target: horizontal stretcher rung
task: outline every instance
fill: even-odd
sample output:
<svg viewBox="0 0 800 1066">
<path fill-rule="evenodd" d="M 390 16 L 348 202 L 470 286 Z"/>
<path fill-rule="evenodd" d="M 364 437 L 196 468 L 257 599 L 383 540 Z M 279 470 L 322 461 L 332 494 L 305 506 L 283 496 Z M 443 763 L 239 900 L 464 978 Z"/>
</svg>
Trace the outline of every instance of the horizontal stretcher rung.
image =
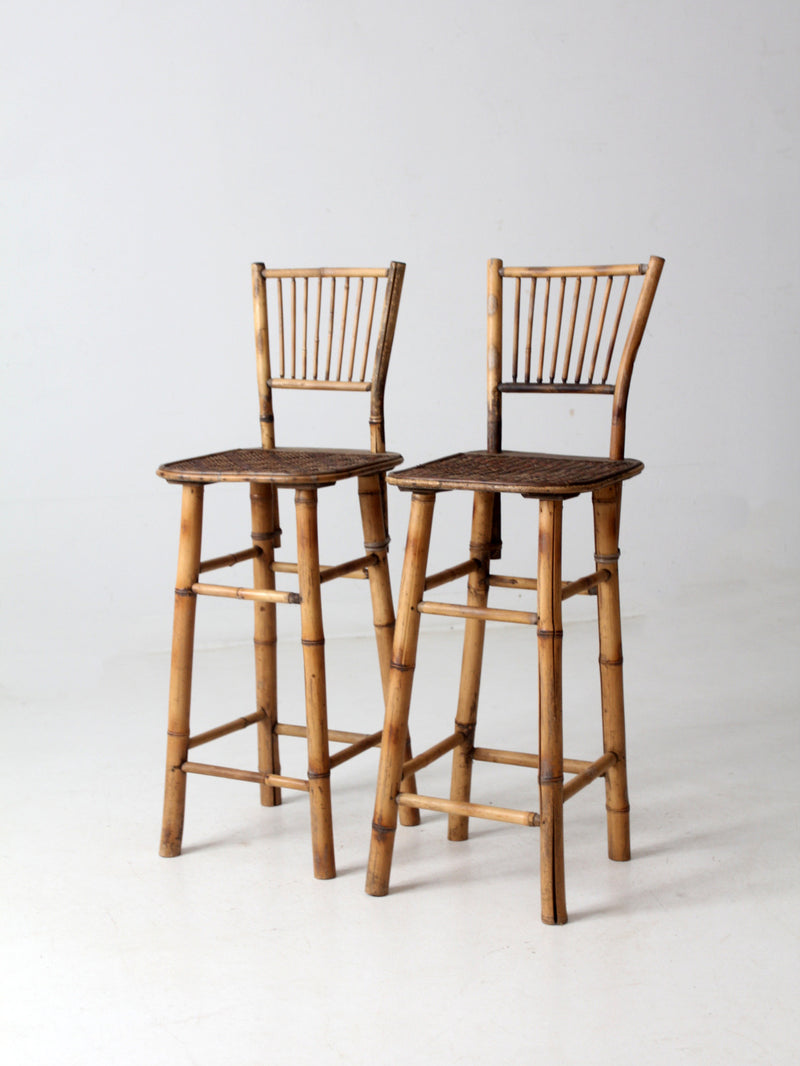
<svg viewBox="0 0 800 1066">
<path fill-rule="evenodd" d="M 609 580 L 611 576 L 610 570 L 602 569 L 580 579 L 562 584 L 562 600 L 566 599 L 578 594 L 582 594 L 586 593 Z"/>
<path fill-rule="evenodd" d="M 213 765 L 190 762 L 184 762 L 181 767 L 184 772 L 244 781 L 267 785 L 278 788 L 285 788 L 309 792 L 309 785 L 307 780 L 288 777 L 277 774 L 263 773 Z"/>
<path fill-rule="evenodd" d="M 536 625 L 538 621 L 537 613 L 497 608 L 479 607 L 430 601 L 421 601 L 416 608 L 419 613 L 426 614 L 507 622 L 530 625 Z"/>
<path fill-rule="evenodd" d="M 459 733 L 455 733 L 436 744 L 404 763 L 402 773 L 404 778 L 426 767 L 444 755 L 451 751 L 461 743 L 462 738 Z"/>
<path fill-rule="evenodd" d="M 368 576 L 367 572 L 369 567 L 374 566 L 379 560 L 375 553 L 371 553 L 335 566 L 327 566 L 321 570 L 320 581 L 323 584 L 331 580 L 357 573 L 364 576 Z"/>
<path fill-rule="evenodd" d="M 477 747 L 473 750 L 472 757 L 475 761 L 523 767 L 536 769 L 539 765 L 539 755 L 535 753 L 529 753 L 481 747 Z M 572 774 L 578 774 L 582 773 L 594 765 L 590 760 L 563 759 L 563 771 Z"/>
<path fill-rule="evenodd" d="M 235 565 L 240 562 L 252 559 L 262 554 L 262 549 L 256 546 L 241 551 L 210 559 L 205 561 L 201 561 L 199 568 L 199 572 L 201 573 Z"/>
<path fill-rule="evenodd" d="M 271 570 L 276 573 L 285 573 L 298 574 L 298 562 L 280 562 L 276 561 L 271 565 Z M 364 568 L 337 574 L 332 576 L 339 577 L 344 577 L 363 580 L 368 577 L 365 566 Z M 321 581 L 326 580 L 325 575 L 327 571 L 337 568 L 330 565 L 320 565 Z"/>
<path fill-rule="evenodd" d="M 351 744 L 330 757 L 330 768 L 332 769 L 341 764 L 372 748 L 380 745 L 382 737 L 382 729 L 370 735 L 364 736 L 361 740 Z"/>
<path fill-rule="evenodd" d="M 503 575 L 491 574 L 489 580 L 489 585 L 494 587 L 531 590 L 535 591 L 538 587 L 537 579 L 508 575 Z"/>
<path fill-rule="evenodd" d="M 427 591 L 445 584 L 471 573 L 480 568 L 480 562 L 476 559 L 470 559 L 460 564 L 438 572 L 427 577 L 425 581 L 424 590 Z"/>
<path fill-rule="evenodd" d="M 191 590 L 198 595 L 202 595 L 262 602 L 299 604 L 301 600 L 299 593 L 264 589 L 240 588 L 233 586 L 198 583 L 194 583 Z"/>
<path fill-rule="evenodd" d="M 540 826 L 540 815 L 536 812 L 519 810 L 453 800 L 402 792 L 396 796 L 397 805 L 456 815 L 479 818 L 532 827 Z"/>
<path fill-rule="evenodd" d="M 265 711 L 257 711 L 250 715 L 241 717 L 192 737 L 188 741 L 188 748 L 196 747 L 246 728 L 266 718 Z"/>
<path fill-rule="evenodd" d="M 375 735 L 380 735 L 329 729 L 327 734 L 329 742 L 349 744 L 355 744 Z M 303 725 L 298 725 L 283 723 L 277 723 L 274 730 L 275 734 L 303 738 L 307 738 L 307 727 Z"/>
<path fill-rule="evenodd" d="M 617 756 L 613 751 L 602 756 L 565 784 L 563 788 L 563 797 L 565 801 L 580 791 L 597 778 L 605 774 L 607 770 L 617 762 Z"/>
</svg>

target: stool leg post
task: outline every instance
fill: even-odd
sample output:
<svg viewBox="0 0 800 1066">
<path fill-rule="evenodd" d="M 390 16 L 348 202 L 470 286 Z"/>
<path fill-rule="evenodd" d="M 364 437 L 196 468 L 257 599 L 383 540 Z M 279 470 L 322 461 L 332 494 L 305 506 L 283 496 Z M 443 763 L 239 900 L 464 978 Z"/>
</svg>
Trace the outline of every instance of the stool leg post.
<svg viewBox="0 0 800 1066">
<path fill-rule="evenodd" d="M 629 805 L 627 783 L 623 685 L 623 667 L 618 570 L 621 488 L 619 484 L 608 489 L 600 490 L 593 493 L 596 561 L 597 566 L 610 572 L 611 578 L 598 586 L 599 653 L 604 751 L 615 753 L 616 761 L 606 772 L 606 800 L 609 858 L 623 862 L 630 859 Z"/>
<path fill-rule="evenodd" d="M 317 516 L 317 493 L 315 489 L 297 489 L 295 495 L 297 530 L 299 588 L 301 599 L 301 633 L 304 663 L 308 758 L 308 775 L 314 876 L 320 879 L 335 878 L 335 867 L 330 789 L 330 761 L 328 739 L 324 638 L 321 606 Z"/>
<path fill-rule="evenodd" d="M 190 730 L 190 710 L 196 601 L 192 586 L 198 580 L 201 548 L 203 497 L 203 484 L 185 484 L 182 496 L 181 523 L 175 596 L 169 700 L 166 772 L 160 855 L 173 858 L 181 853 L 186 791 L 186 775 L 181 767 L 187 759 Z"/>
<path fill-rule="evenodd" d="M 462 742 L 453 752 L 450 799 L 468 802 L 470 798 L 474 743 L 484 647 L 485 621 L 481 619 L 467 619 L 465 623 L 460 684 L 455 724 L 462 737 Z M 470 557 L 480 561 L 481 568 L 469 574 L 467 602 L 469 606 L 485 607 L 488 599 L 488 563 L 492 546 L 496 493 L 476 492 L 474 496 L 470 553 Z M 468 838 L 469 818 L 462 815 L 450 815 L 448 821 L 448 840 L 463 841 Z"/>
<path fill-rule="evenodd" d="M 280 774 L 280 761 L 278 739 L 275 729 L 277 722 L 277 624 L 275 603 L 256 602 L 254 614 L 254 644 L 257 710 L 265 715 L 257 725 L 258 761 L 260 773 Z M 275 589 L 275 578 L 272 569 L 277 522 L 274 506 L 276 491 L 271 484 L 255 483 L 250 484 L 250 491 L 253 546 L 259 548 L 261 553 L 253 559 L 254 589 Z M 281 804 L 281 790 L 262 783 L 260 787 L 261 802 L 265 807 Z"/>
<path fill-rule="evenodd" d="M 410 517 L 398 603 L 398 607 L 377 784 L 366 884 L 367 893 L 378 897 L 388 893 L 392 854 L 398 814 L 397 795 L 400 789 L 404 756 L 407 745 L 409 711 L 421 614 L 415 609 L 423 594 L 435 498 L 434 493 L 413 493 Z"/>
<path fill-rule="evenodd" d="M 373 617 L 381 676 L 384 707 L 388 694 L 392 647 L 395 628 L 395 617 L 387 555 L 389 540 L 386 518 L 386 485 L 384 475 L 359 478 L 359 499 L 366 552 L 372 552 L 378 556 L 378 562 L 369 568 L 369 577 Z M 401 825 L 416 826 L 420 821 L 419 810 L 404 807 L 400 812 Z M 416 792 L 414 776 L 402 782 L 401 789 Z M 406 758 L 411 758 L 410 741 L 407 741 Z"/>
<path fill-rule="evenodd" d="M 540 502 L 538 575 L 539 746 L 539 786 L 541 810 L 540 841 L 540 861 L 542 920 L 548 924 L 564 924 L 567 920 L 564 865 L 563 816 L 562 657 L 561 576 L 561 554 L 562 500 L 543 498 Z"/>
</svg>

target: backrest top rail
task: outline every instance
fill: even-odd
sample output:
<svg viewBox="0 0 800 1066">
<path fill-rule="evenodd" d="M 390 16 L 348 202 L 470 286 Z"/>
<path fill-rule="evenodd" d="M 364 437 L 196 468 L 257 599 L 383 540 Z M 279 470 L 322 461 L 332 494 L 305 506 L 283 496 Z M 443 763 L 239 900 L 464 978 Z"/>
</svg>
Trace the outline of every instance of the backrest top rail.
<svg viewBox="0 0 800 1066">
<path fill-rule="evenodd" d="M 504 266 L 501 270 L 501 275 L 508 278 L 557 278 L 590 277 L 598 276 L 604 277 L 644 275 L 647 271 L 648 264 L 634 264 L 609 265 L 595 266 L 539 267 L 512 267 Z"/>
<path fill-rule="evenodd" d="M 387 268 L 333 268 L 322 267 L 318 268 L 296 268 L 286 269 L 266 268 L 261 271 L 264 278 L 290 279 L 315 278 L 359 277 L 364 278 L 387 278 L 389 272 Z"/>
</svg>

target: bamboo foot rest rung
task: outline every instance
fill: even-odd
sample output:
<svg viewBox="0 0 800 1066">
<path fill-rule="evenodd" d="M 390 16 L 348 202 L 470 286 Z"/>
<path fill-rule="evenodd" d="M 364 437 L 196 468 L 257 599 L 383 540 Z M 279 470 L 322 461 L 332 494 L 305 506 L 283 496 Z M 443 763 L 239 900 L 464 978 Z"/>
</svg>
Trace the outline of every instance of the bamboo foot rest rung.
<svg viewBox="0 0 800 1066">
<path fill-rule="evenodd" d="M 226 598 L 233 598 L 251 601 L 275 603 L 287 603 L 298 604 L 302 602 L 299 593 L 278 590 L 243 588 L 233 586 L 199 583 L 194 583 L 190 588 L 195 594 Z"/>
<path fill-rule="evenodd" d="M 475 747 L 471 755 L 474 761 L 494 763 L 535 769 L 539 767 L 539 754 L 481 747 Z M 565 758 L 562 763 L 564 772 L 574 774 L 582 773 L 594 764 L 588 760 L 569 759 Z"/>
<path fill-rule="evenodd" d="M 576 580 L 562 583 L 561 600 L 569 598 L 575 595 L 591 593 L 598 585 L 608 580 L 611 576 L 609 570 L 601 569 L 592 574 Z M 489 586 L 494 587 L 535 591 L 538 587 L 537 579 L 508 575 L 498 575 L 494 574 L 489 577 Z"/>
<path fill-rule="evenodd" d="M 610 766 L 617 762 L 617 755 L 610 751 L 593 761 L 570 759 L 564 759 L 562 764 L 564 772 L 575 776 L 563 785 L 563 797 L 565 801 L 580 791 L 597 778 L 604 775 Z M 534 753 L 526 753 L 499 749 L 481 748 L 476 747 L 471 754 L 474 761 L 516 766 L 535 769 L 539 767 L 539 755 Z"/>
<path fill-rule="evenodd" d="M 232 721 L 191 737 L 188 742 L 188 748 L 196 747 L 246 728 L 264 719 L 266 715 L 264 711 L 258 711 L 250 715 L 241 717 Z"/>
<path fill-rule="evenodd" d="M 531 578 L 506 575 L 492 574 L 489 578 L 489 585 L 493 587 L 520 589 L 536 591 L 538 587 L 538 582 L 536 578 Z"/>
<path fill-rule="evenodd" d="M 409 793 L 401 792 L 396 796 L 397 805 L 444 813 L 497 821 L 531 827 L 540 826 L 540 816 L 538 812 L 511 809 Z"/>
<path fill-rule="evenodd" d="M 467 575 L 479 569 L 481 564 L 478 559 L 471 559 L 462 563 L 431 575 L 426 578 L 423 590 L 427 591 L 445 584 Z"/>
<path fill-rule="evenodd" d="M 369 749 L 380 745 L 382 738 L 382 729 L 373 734 L 365 736 L 360 740 L 339 751 L 330 757 L 330 768 L 332 769 Z"/>
<path fill-rule="evenodd" d="M 240 562 L 249 560 L 257 557 L 263 553 L 261 547 L 256 546 L 248 549 L 203 561 L 200 562 L 199 569 L 200 573 L 233 566 Z"/>
<path fill-rule="evenodd" d="M 347 577 L 354 574 L 364 577 L 368 577 L 368 568 L 379 562 L 379 558 L 374 552 L 335 566 L 328 566 L 321 568 L 320 579 L 320 584 L 342 577 Z"/>
<path fill-rule="evenodd" d="M 610 571 L 606 569 L 601 569 L 594 573 L 573 581 L 562 584 L 561 595 L 562 601 L 575 595 L 589 593 L 599 585 L 606 582 L 610 579 L 611 575 Z"/>
<path fill-rule="evenodd" d="M 402 775 L 405 778 L 426 767 L 444 755 L 451 751 L 461 743 L 463 738 L 460 733 L 456 732 L 403 764 Z"/>
<path fill-rule="evenodd" d="M 605 754 L 563 785 L 563 796 L 564 802 L 580 791 L 597 778 L 604 775 L 608 769 L 617 762 L 617 754 L 610 752 Z"/>
<path fill-rule="evenodd" d="M 360 580 L 368 579 L 367 567 L 373 563 L 377 556 L 371 555 L 355 561 L 352 571 L 348 569 L 344 572 L 337 573 L 327 576 L 328 572 L 334 570 L 340 570 L 342 568 L 324 564 L 320 566 L 321 582 L 337 577 L 343 577 Z M 274 561 L 270 569 L 276 573 L 285 573 L 298 574 L 298 562 L 286 562 Z M 347 567 L 351 564 L 343 564 Z"/>
<path fill-rule="evenodd" d="M 469 618 L 532 625 L 537 625 L 538 617 L 536 613 L 508 609 L 480 607 L 431 601 L 422 601 L 415 606 L 417 611 L 422 614 Z"/>
<path fill-rule="evenodd" d="M 335 743 L 354 744 L 376 735 L 380 741 L 381 733 L 369 734 L 340 730 L 328 729 L 327 734 L 328 740 Z M 303 725 L 298 725 L 278 722 L 274 730 L 275 734 L 300 738 L 307 738 L 307 727 Z"/>
<path fill-rule="evenodd" d="M 263 784 L 278 788 L 285 788 L 308 792 L 309 784 L 307 780 L 288 777 L 277 774 L 263 773 L 213 765 L 190 762 L 185 762 L 180 767 L 183 772 Z"/>
<path fill-rule="evenodd" d="M 346 748 L 337 752 L 330 757 L 330 768 L 332 769 L 371 748 L 380 746 L 382 735 L 382 730 L 369 734 L 339 730 L 328 730 L 327 735 L 329 742 L 347 744 Z M 281 723 L 277 723 L 274 730 L 275 734 L 303 738 L 307 738 L 308 731 L 306 726 Z"/>
</svg>

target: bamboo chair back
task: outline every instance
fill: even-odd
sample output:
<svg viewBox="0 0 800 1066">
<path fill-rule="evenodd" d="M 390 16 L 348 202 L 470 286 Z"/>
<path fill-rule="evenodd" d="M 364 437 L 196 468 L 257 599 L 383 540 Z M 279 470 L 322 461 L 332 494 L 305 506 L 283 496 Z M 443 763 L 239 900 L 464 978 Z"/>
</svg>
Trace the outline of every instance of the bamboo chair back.
<svg viewBox="0 0 800 1066">
<path fill-rule="evenodd" d="M 633 366 L 647 322 L 664 260 L 652 256 L 647 264 L 582 267 L 504 267 L 502 260 L 490 259 L 488 268 L 487 344 L 488 451 L 502 451 L 502 394 L 507 393 L 578 393 L 613 396 L 610 459 L 624 458 L 626 406 Z"/>
<path fill-rule="evenodd" d="M 384 392 L 404 273 L 404 263 L 392 262 L 388 268 L 267 269 L 262 262 L 252 265 L 253 292 L 262 447 L 275 447 L 272 389 L 308 389 L 370 393 L 370 447 L 373 452 L 385 452 Z"/>
</svg>

